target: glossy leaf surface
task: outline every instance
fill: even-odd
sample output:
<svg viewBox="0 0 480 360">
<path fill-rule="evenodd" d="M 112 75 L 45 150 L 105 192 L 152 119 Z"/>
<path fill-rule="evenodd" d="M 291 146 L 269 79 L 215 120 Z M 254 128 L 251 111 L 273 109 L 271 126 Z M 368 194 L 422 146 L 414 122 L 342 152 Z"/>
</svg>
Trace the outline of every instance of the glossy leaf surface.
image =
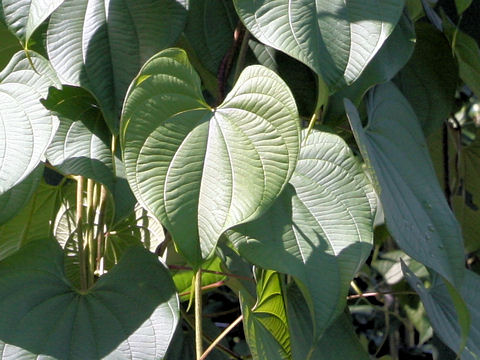
<svg viewBox="0 0 480 360">
<path fill-rule="evenodd" d="M 219 237 L 225 230 L 240 223 L 255 219 L 267 209 L 279 194 L 291 176 L 297 160 L 299 140 L 298 117 L 293 97 L 285 84 L 275 73 L 261 66 L 248 67 L 242 73 L 236 85 L 217 109 L 211 109 L 206 103 L 202 96 L 199 78 L 189 63 L 185 53 L 178 49 L 169 49 L 158 54 L 148 61 L 130 88 L 122 117 L 122 141 L 127 177 L 139 202 L 155 215 L 170 232 L 180 252 L 194 268 L 214 250 Z"/>
<path fill-rule="evenodd" d="M 63 254 L 58 245 L 52 241 L 41 240 L 29 244 L 16 254 L 0 262 L 0 285 L 2 321 L 0 325 L 0 340 L 18 346 L 34 354 L 45 354 L 58 359 L 150 359 L 163 357 L 175 330 L 178 320 L 178 300 L 168 270 L 151 254 L 139 247 L 133 247 L 113 270 L 101 277 L 95 285 L 85 294 L 80 294 L 71 287 L 63 273 Z M 18 296 L 22 296 L 22 301 L 18 301 Z"/>
<path fill-rule="evenodd" d="M 379 1 L 375 0 L 322 0 L 318 1 L 310 0 L 295 1 L 291 0 L 264 0 L 260 1 L 242 0 L 234 0 L 237 12 L 249 31 L 263 43 L 282 51 L 304 63 L 321 76 L 330 89 L 334 90 L 346 84 L 350 84 L 357 79 L 391 33 L 400 17 L 404 6 L 404 0 Z"/>
</svg>

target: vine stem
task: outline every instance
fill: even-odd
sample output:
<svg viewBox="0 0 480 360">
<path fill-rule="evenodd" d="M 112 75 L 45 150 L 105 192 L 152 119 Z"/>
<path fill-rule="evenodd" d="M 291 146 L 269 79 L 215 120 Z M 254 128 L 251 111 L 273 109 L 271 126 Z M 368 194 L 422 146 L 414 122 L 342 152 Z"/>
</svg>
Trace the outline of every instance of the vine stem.
<svg viewBox="0 0 480 360">
<path fill-rule="evenodd" d="M 202 269 L 202 272 L 225 276 L 230 277 L 236 278 L 249 281 L 254 281 L 253 278 L 248 277 L 246 276 L 238 275 L 230 273 L 226 273 L 218 271 L 210 270 L 206 269 Z M 169 265 L 168 268 L 172 270 L 182 270 L 189 271 L 193 270 L 193 268 L 185 266 L 179 265 Z"/>
<path fill-rule="evenodd" d="M 79 175 L 76 180 L 77 180 L 76 197 L 76 229 L 78 241 L 79 262 L 80 272 L 80 285 L 82 291 L 86 291 L 88 287 L 87 284 L 87 278 L 85 257 L 83 237 L 83 228 L 82 224 L 83 220 L 82 218 L 83 210 L 83 199 L 84 177 Z"/>
<path fill-rule="evenodd" d="M 354 295 L 347 296 L 347 300 L 357 299 L 360 298 L 373 297 L 383 295 L 417 295 L 417 293 L 412 291 L 388 291 L 386 292 L 379 292 L 361 293 Z"/>
<path fill-rule="evenodd" d="M 206 358 L 210 353 L 230 331 L 238 325 L 243 319 L 243 315 L 240 315 L 237 319 L 228 326 L 210 345 L 205 351 L 202 355 L 199 360 L 205 360 Z"/>
<path fill-rule="evenodd" d="M 195 283 L 194 291 L 195 293 L 195 334 L 196 356 L 197 360 L 200 360 L 203 352 L 202 326 L 202 274 L 202 269 L 200 269 L 196 272 L 194 281 Z"/>
</svg>

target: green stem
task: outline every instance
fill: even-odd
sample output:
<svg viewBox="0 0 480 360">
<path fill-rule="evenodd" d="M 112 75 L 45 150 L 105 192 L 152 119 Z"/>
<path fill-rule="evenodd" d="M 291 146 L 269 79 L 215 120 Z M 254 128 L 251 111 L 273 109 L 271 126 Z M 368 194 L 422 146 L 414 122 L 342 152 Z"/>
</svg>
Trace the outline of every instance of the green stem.
<svg viewBox="0 0 480 360">
<path fill-rule="evenodd" d="M 209 354 L 231 330 L 237 326 L 243 319 L 243 315 L 240 315 L 237 319 L 226 328 L 225 329 L 210 345 L 205 351 L 202 355 L 199 360 L 205 360 L 206 358 Z"/>
<path fill-rule="evenodd" d="M 202 269 L 202 272 L 225 276 L 250 281 L 254 281 L 253 278 L 245 276 L 228 273 L 217 271 L 205 269 Z M 172 270 L 180 270 L 191 271 L 194 269 L 193 268 L 185 266 L 179 265 L 175 265 L 171 264 L 173 265 L 168 265 L 168 268 Z"/>
<path fill-rule="evenodd" d="M 321 77 L 322 76 L 317 76 L 317 101 L 315 109 L 308 126 L 306 139 L 315 125 L 317 121 L 323 122 L 323 116 L 326 111 L 328 105 L 329 97 L 329 90 L 326 84 Z"/>
<path fill-rule="evenodd" d="M 84 177 L 78 175 L 77 179 L 76 200 L 76 228 L 78 243 L 79 262 L 80 272 L 80 281 L 81 291 L 87 291 L 88 287 L 86 268 L 86 261 L 84 249 L 83 234 L 83 225 L 82 227 L 83 220 L 82 216 L 83 212 L 83 197 Z"/>
<path fill-rule="evenodd" d="M 94 195 L 95 182 L 91 179 L 87 179 L 87 207 L 86 212 L 87 224 L 86 235 L 87 239 L 88 259 L 88 285 L 92 286 L 94 282 L 95 258 L 94 230 L 95 214 L 95 203 L 94 205 L 95 193 Z"/>
<path fill-rule="evenodd" d="M 202 277 L 201 275 L 202 271 L 200 268 L 195 275 L 195 289 L 194 287 L 195 295 L 195 336 L 196 352 L 196 356 L 197 360 L 200 360 L 203 352 L 202 327 L 202 291 L 201 287 L 202 283 Z"/>
<path fill-rule="evenodd" d="M 98 222 L 96 238 L 97 240 L 97 244 L 96 262 L 95 260 L 96 266 L 95 275 L 99 276 L 103 275 L 104 269 L 103 264 L 103 260 L 105 249 L 105 233 L 104 229 L 105 221 L 105 213 L 107 197 L 107 190 L 105 186 L 101 184 L 100 193 L 100 197 L 98 207 Z"/>
</svg>

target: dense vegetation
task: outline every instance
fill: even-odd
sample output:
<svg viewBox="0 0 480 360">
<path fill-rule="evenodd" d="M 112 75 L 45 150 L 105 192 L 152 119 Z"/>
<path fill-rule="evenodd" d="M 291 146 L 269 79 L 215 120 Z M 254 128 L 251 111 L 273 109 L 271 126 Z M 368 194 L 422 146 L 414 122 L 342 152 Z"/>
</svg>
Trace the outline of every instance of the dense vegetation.
<svg viewBox="0 0 480 360">
<path fill-rule="evenodd" d="M 261 0 L 2 0 L 0 11 L 0 175 L 0 359 L 287 359 L 480 359 L 480 284 L 478 254 L 480 247 L 480 53 L 480 2 L 469 0 Z"/>
</svg>

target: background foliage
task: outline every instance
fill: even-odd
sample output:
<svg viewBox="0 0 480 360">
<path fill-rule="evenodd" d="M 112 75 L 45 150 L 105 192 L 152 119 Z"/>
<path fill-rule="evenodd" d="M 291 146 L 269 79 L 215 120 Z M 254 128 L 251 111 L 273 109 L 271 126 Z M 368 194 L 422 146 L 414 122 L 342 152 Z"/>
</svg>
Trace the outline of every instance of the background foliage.
<svg viewBox="0 0 480 360">
<path fill-rule="evenodd" d="M 304 0 L 136 0 L 56 0 L 3 0 L 0 4 L 0 258 L 0 359 L 361 359 L 480 359 L 479 277 L 480 225 L 480 49 L 480 2 L 473 0 Z"/>
</svg>

